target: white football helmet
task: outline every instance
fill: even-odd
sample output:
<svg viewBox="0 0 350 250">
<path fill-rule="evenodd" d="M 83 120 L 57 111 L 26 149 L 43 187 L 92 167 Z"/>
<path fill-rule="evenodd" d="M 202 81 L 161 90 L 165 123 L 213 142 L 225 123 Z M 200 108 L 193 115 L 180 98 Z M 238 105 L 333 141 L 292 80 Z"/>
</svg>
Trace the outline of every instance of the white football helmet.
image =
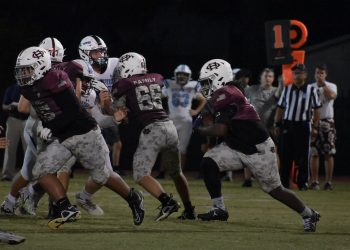
<svg viewBox="0 0 350 250">
<path fill-rule="evenodd" d="M 91 91 L 89 90 L 93 89 L 98 92 L 101 91 L 108 91 L 107 87 L 105 86 L 103 82 L 94 79 L 95 77 L 94 72 L 91 65 L 85 61 L 81 59 L 77 59 L 72 61 L 77 62 L 83 69 L 83 75 L 84 79 L 82 88 L 83 88 L 84 93 L 82 93 L 86 95 L 90 94 Z"/>
<path fill-rule="evenodd" d="M 183 64 L 179 64 L 174 71 L 174 75 L 176 83 L 180 84 L 181 85 L 186 85 L 190 79 L 191 77 L 192 72 L 188 65 Z M 187 77 L 178 77 L 178 73 L 182 73 L 187 75 Z"/>
<path fill-rule="evenodd" d="M 106 67 L 108 62 L 107 47 L 104 41 L 99 37 L 95 35 L 89 35 L 91 36 L 87 36 L 82 39 L 79 45 L 79 54 L 81 58 L 82 59 L 90 64 L 95 64 L 101 67 Z M 93 59 L 89 53 L 93 50 L 100 50 L 102 54 L 103 52 L 103 57 L 97 58 L 98 59 Z"/>
<path fill-rule="evenodd" d="M 147 73 L 146 61 L 144 57 L 141 55 L 137 53 L 133 52 L 129 52 L 122 55 L 119 59 L 119 61 L 116 68 L 116 75 L 117 79 L 123 78 L 127 78 L 134 75 Z"/>
<path fill-rule="evenodd" d="M 51 58 L 51 62 L 57 63 L 61 63 L 63 60 L 65 48 L 64 50 L 63 46 L 59 40 L 53 37 L 46 37 L 39 45 L 39 47 L 46 49 L 50 54 Z"/>
<path fill-rule="evenodd" d="M 94 77 L 94 72 L 92 66 L 88 63 L 85 61 L 81 59 L 77 59 L 73 60 L 74 62 L 79 64 L 82 67 L 83 71 L 83 76 L 87 78 L 93 79 L 95 76 Z"/>
<path fill-rule="evenodd" d="M 42 78 L 47 71 L 51 69 L 51 60 L 50 55 L 48 51 L 42 48 L 38 47 L 30 47 L 20 52 L 20 54 L 18 55 L 15 67 L 15 77 L 17 81 L 18 85 L 22 86 L 31 85 L 36 81 Z"/>
<path fill-rule="evenodd" d="M 234 68 L 232 69 L 233 75 L 233 79 L 235 79 L 236 74 L 242 69 L 238 68 Z"/>
<path fill-rule="evenodd" d="M 227 61 L 220 59 L 212 59 L 204 64 L 201 69 L 198 81 L 202 84 L 202 93 L 206 98 L 210 98 L 211 94 L 218 89 L 222 87 L 229 82 L 233 81 L 233 74 L 231 66 Z"/>
</svg>

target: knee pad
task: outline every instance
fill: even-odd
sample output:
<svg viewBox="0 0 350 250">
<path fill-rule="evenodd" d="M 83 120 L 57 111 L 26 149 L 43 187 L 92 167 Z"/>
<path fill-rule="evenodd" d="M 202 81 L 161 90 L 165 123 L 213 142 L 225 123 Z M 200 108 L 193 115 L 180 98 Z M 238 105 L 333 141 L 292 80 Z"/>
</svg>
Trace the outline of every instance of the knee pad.
<svg viewBox="0 0 350 250">
<path fill-rule="evenodd" d="M 104 171 L 92 171 L 91 174 L 91 179 L 95 182 L 100 185 L 105 185 L 110 176 L 110 172 L 111 173 L 109 169 L 106 168 L 102 170 Z"/>
</svg>

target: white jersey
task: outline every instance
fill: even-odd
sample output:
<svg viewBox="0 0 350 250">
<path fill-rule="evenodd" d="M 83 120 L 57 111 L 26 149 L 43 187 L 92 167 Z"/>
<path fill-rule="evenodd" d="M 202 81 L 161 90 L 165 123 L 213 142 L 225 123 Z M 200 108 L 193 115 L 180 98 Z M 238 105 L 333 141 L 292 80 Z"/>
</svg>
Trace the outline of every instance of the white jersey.
<svg viewBox="0 0 350 250">
<path fill-rule="evenodd" d="M 81 98 L 81 104 L 84 109 L 88 109 L 92 108 L 96 105 L 97 101 L 97 95 L 95 90 L 91 89 L 87 92 L 88 93 L 82 95 Z"/>
<path fill-rule="evenodd" d="M 113 84 L 115 83 L 114 75 L 114 71 L 119 61 L 119 59 L 117 58 L 108 58 L 107 68 L 106 69 L 102 74 L 95 72 L 94 71 L 95 79 L 103 82 L 106 86 L 110 92 L 111 92 Z"/>
<path fill-rule="evenodd" d="M 334 110 L 333 106 L 334 102 L 334 99 L 329 99 L 324 95 L 324 91 L 323 87 L 318 87 L 316 82 L 311 84 L 313 86 L 317 89 L 317 92 L 322 106 L 320 109 L 320 119 L 333 119 L 334 117 Z M 326 85 L 337 94 L 337 87 L 334 83 L 328 82 L 326 80 Z"/>
<path fill-rule="evenodd" d="M 199 82 L 195 81 L 189 81 L 186 85 L 182 86 L 176 83 L 175 80 L 164 80 L 164 86 L 162 92 L 163 96 L 168 97 L 169 117 L 172 120 L 188 120 L 192 121 L 192 116 L 191 118 L 190 111 L 191 107 L 193 98 L 197 98 L 200 93 L 201 86 Z"/>
</svg>

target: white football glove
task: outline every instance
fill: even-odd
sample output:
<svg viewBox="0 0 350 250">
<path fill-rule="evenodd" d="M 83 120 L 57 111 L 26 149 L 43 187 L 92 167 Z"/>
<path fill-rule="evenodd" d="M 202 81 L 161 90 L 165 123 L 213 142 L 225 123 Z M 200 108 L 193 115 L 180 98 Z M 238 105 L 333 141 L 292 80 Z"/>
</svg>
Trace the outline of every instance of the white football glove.
<svg viewBox="0 0 350 250">
<path fill-rule="evenodd" d="M 50 129 L 48 128 L 43 128 L 39 133 L 39 137 L 44 140 L 47 141 L 51 139 L 52 133 Z"/>
<path fill-rule="evenodd" d="M 48 128 L 46 128 L 42 126 L 42 122 L 40 120 L 37 127 L 37 136 L 42 139 L 47 141 L 51 139 L 52 134 L 50 129 Z"/>
<path fill-rule="evenodd" d="M 93 79 L 90 82 L 91 89 L 92 87 L 94 90 L 99 92 L 100 91 L 108 91 L 108 89 L 103 82 Z"/>
</svg>

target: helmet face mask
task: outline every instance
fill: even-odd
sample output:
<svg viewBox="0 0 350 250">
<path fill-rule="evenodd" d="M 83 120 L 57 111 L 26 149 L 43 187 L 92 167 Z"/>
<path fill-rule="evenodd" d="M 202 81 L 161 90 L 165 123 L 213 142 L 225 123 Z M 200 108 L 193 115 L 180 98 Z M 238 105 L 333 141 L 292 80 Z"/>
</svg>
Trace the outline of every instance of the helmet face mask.
<svg viewBox="0 0 350 250">
<path fill-rule="evenodd" d="M 82 86 L 82 90 L 83 94 L 89 94 L 91 90 L 91 86 L 90 82 L 94 79 L 94 72 L 91 65 L 81 59 L 77 59 L 73 61 L 75 62 L 81 66 L 83 70 L 82 73 L 83 75 L 81 76 Z"/>
<path fill-rule="evenodd" d="M 116 71 L 116 78 L 118 79 L 131 77 L 131 76 L 139 74 L 146 74 L 147 72 L 146 62 L 145 58 L 141 55 L 137 53 L 133 52 L 128 52 L 130 53 L 123 54 L 119 59 L 118 66 L 117 64 Z"/>
<path fill-rule="evenodd" d="M 183 86 L 184 85 L 185 85 L 189 82 L 190 76 L 189 74 L 180 72 L 175 75 L 176 83 Z"/>
<path fill-rule="evenodd" d="M 20 66 L 15 68 L 15 76 L 17 81 L 20 86 L 31 85 L 33 84 L 35 77 L 35 73 L 34 69 L 32 65 L 28 65 L 30 66 Z"/>
<path fill-rule="evenodd" d="M 183 86 L 187 84 L 189 81 L 191 77 L 192 72 L 190 68 L 187 65 L 183 64 L 179 64 L 174 71 L 174 74 L 176 83 Z"/>
<path fill-rule="evenodd" d="M 204 78 L 206 79 L 200 79 L 199 81 L 201 85 L 201 92 L 203 96 L 207 99 L 209 99 L 210 98 L 213 91 L 212 88 L 212 80 L 208 78 Z"/>
<path fill-rule="evenodd" d="M 38 47 L 29 47 L 21 52 L 18 56 L 15 68 L 15 77 L 19 86 L 30 86 L 34 84 L 34 82 L 42 78 L 47 71 L 51 69 L 51 60 L 50 55 L 48 51 L 42 48 Z"/>
<path fill-rule="evenodd" d="M 231 66 L 228 62 L 221 59 L 214 59 L 205 63 L 202 67 L 200 71 L 199 81 L 202 85 L 202 89 L 204 86 L 204 90 L 202 90 L 203 95 L 208 99 L 209 99 L 212 93 L 218 89 L 222 87 L 228 83 L 233 81 L 233 75 Z"/>
</svg>

